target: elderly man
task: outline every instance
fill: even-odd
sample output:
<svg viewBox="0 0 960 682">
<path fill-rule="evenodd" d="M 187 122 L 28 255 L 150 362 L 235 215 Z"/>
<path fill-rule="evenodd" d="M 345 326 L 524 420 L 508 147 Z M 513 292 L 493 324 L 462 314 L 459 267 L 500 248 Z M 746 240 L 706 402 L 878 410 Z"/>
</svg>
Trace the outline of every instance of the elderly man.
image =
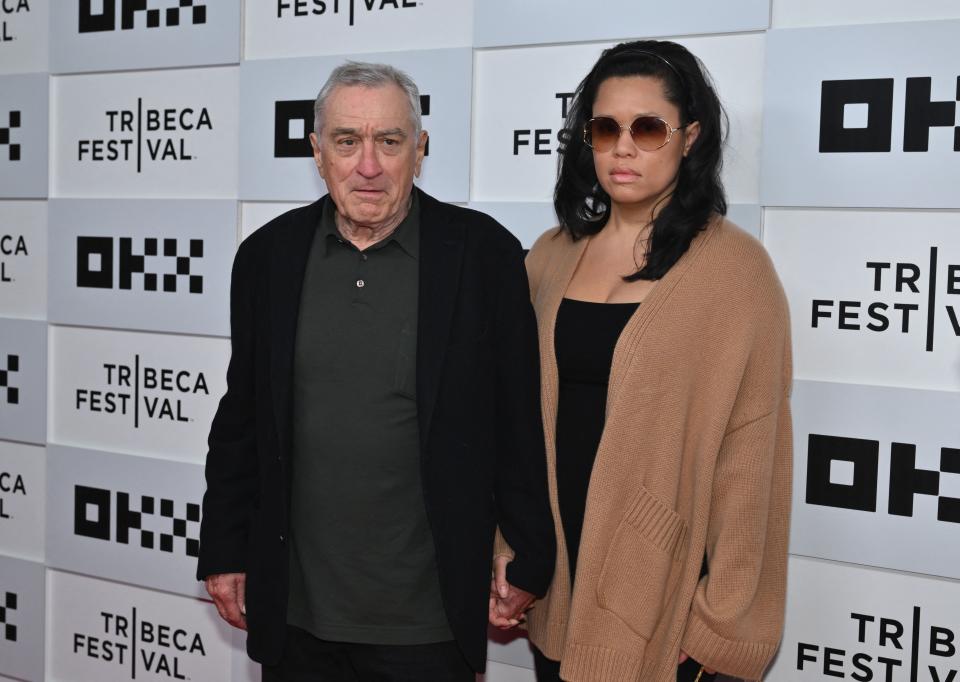
<svg viewBox="0 0 960 682">
<path fill-rule="evenodd" d="M 227 389 L 210 430 L 198 571 L 223 618 L 248 632 L 248 653 L 263 664 L 264 680 L 350 680 L 471 681 L 484 668 L 488 607 L 509 621 L 532 596 L 546 592 L 556 553 L 548 501 L 540 410 L 536 330 L 519 242 L 487 215 L 439 202 L 412 185 L 423 161 L 428 134 L 421 130 L 419 94 L 410 77 L 386 65 L 349 63 L 334 70 L 315 102 L 314 157 L 330 193 L 311 205 L 288 212 L 261 228 L 241 245 L 235 259 L 231 295 L 232 347 Z M 497 525 L 514 551 L 506 600 L 488 604 L 493 537 Z"/>
</svg>

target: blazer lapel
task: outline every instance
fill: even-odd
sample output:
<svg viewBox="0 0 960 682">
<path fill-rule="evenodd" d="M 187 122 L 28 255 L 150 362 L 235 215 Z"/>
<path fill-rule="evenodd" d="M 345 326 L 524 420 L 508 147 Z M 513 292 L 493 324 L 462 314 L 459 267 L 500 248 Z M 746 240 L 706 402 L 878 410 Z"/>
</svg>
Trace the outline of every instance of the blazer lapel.
<svg viewBox="0 0 960 682">
<path fill-rule="evenodd" d="M 289 451 L 291 436 L 291 414 L 293 358 L 302 284 L 310 249 L 322 211 L 324 197 L 306 208 L 303 214 L 279 232 L 272 253 L 269 277 L 269 296 L 271 333 L 270 358 L 270 376 L 274 411 L 282 454 Z"/>
<path fill-rule="evenodd" d="M 464 225 L 452 220 L 441 203 L 416 188 L 420 195 L 420 259 L 419 282 L 417 358 L 417 404 L 422 452 L 428 440 L 438 391 L 451 322 L 457 299 L 465 236 Z"/>
</svg>

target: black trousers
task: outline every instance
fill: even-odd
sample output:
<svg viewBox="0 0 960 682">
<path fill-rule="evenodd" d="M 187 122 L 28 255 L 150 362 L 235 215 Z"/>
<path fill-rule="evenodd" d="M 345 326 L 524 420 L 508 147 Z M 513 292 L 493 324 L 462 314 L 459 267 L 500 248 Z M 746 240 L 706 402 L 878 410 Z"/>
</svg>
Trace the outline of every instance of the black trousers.
<svg viewBox="0 0 960 682">
<path fill-rule="evenodd" d="M 562 682 L 559 676 L 560 663 L 547 658 L 535 646 L 531 645 L 534 655 L 537 682 Z M 677 682 L 694 682 L 700 670 L 700 664 L 690 658 L 677 668 Z M 700 678 L 700 682 L 711 682 L 717 676 L 705 673 Z"/>
<path fill-rule="evenodd" d="M 277 666 L 262 666 L 263 682 L 474 682 L 475 676 L 454 641 L 417 645 L 381 645 L 335 642 L 319 639 L 299 628 L 288 626 L 282 660 Z"/>
</svg>

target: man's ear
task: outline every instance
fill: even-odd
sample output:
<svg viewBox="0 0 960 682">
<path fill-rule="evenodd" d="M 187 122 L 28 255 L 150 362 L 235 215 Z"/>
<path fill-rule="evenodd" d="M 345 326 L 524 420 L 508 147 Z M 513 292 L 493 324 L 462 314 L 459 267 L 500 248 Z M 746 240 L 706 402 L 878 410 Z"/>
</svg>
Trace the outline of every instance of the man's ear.
<svg viewBox="0 0 960 682">
<path fill-rule="evenodd" d="M 322 162 L 322 154 L 319 141 L 315 133 L 310 133 L 309 137 L 313 152 L 313 156 L 319 173 L 322 179 L 324 176 Z"/>
</svg>

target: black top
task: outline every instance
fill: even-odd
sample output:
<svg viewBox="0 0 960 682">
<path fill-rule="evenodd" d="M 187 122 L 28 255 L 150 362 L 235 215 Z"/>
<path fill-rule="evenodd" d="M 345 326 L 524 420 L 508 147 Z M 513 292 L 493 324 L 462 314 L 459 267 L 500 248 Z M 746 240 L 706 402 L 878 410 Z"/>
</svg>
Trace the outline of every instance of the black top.
<svg viewBox="0 0 960 682">
<path fill-rule="evenodd" d="M 556 462 L 559 505 L 570 565 L 571 584 L 574 579 L 588 488 L 598 446 L 603 432 L 609 376 L 616 342 L 626 324 L 640 303 L 596 303 L 564 298 L 559 307 L 555 331 L 555 347 L 559 376 L 559 397 L 556 436 Z"/>
<path fill-rule="evenodd" d="M 391 235 L 362 251 L 341 236 L 336 227 L 332 201 L 326 203 L 309 256 L 302 289 L 294 359 L 293 386 L 293 440 L 289 622 L 324 640 L 397 645 L 422 644 L 452 639 L 441 600 L 436 558 L 425 507 L 420 474 L 420 447 L 416 392 L 416 373 L 419 234 L 419 210 L 415 197 L 410 212 Z"/>
</svg>

